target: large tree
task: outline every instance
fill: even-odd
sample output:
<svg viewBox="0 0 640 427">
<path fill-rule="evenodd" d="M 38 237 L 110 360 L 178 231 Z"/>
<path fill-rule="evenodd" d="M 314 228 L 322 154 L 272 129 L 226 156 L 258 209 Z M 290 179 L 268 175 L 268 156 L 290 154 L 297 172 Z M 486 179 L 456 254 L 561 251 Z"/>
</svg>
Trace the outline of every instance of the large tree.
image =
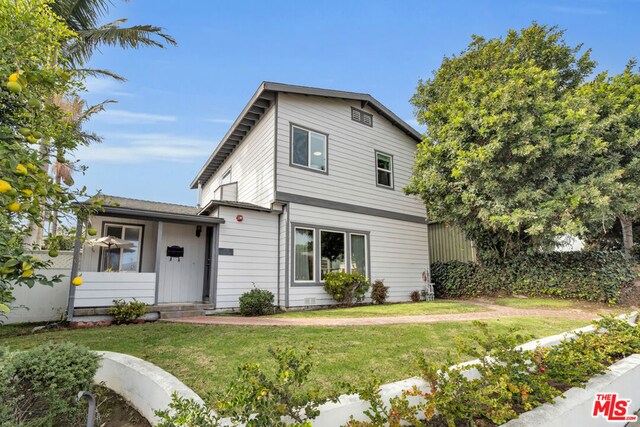
<svg viewBox="0 0 640 427">
<path fill-rule="evenodd" d="M 51 101 L 55 94 L 73 95 L 82 87 L 74 73 L 59 66 L 63 46 L 75 35 L 51 10 L 47 0 L 15 0 L 10 2 L 0 2 L 0 143 L 0 311 L 8 311 L 13 286 L 20 285 L 32 286 L 36 283 L 53 284 L 51 280 L 35 271 L 47 264 L 24 250 L 24 239 L 30 232 L 29 222 L 41 225 L 43 218 L 42 213 L 56 211 L 60 215 L 81 216 L 83 207 L 73 202 L 86 197 L 84 189 L 73 189 L 63 182 L 57 183 L 50 177 L 44 167 L 49 161 L 48 152 L 40 149 L 55 141 L 68 150 L 72 150 L 92 137 L 64 120 L 64 112 Z"/>
<path fill-rule="evenodd" d="M 606 186 L 604 192 L 610 201 L 608 211 L 600 218 L 606 229 L 610 219 L 615 218 L 620 222 L 625 256 L 630 257 L 634 245 L 633 234 L 633 221 L 640 219 L 640 77 L 635 61 L 631 61 L 620 75 L 610 76 L 606 73 L 601 74 L 581 88 L 581 94 L 587 97 L 597 110 L 598 119 L 595 125 L 595 133 L 606 145 L 606 149 L 592 159 L 590 169 Z"/>
<path fill-rule="evenodd" d="M 607 202 L 596 182 L 583 167 L 590 157 L 604 149 L 592 132 L 591 124 L 597 116 L 587 99 L 575 93 L 595 66 L 588 51 L 581 53 L 583 46 L 569 46 L 564 39 L 563 31 L 536 23 L 520 31 L 511 30 L 504 38 L 486 39 L 475 35 L 467 48 L 458 55 L 445 58 L 432 78 L 420 82 L 412 99 L 418 121 L 427 126 L 424 141 L 419 144 L 414 174 L 406 192 L 420 196 L 425 202 L 430 220 L 452 223 L 463 229 L 476 243 L 482 256 L 508 256 L 521 251 L 532 251 L 552 247 L 556 236 L 566 233 L 579 234 L 585 230 L 584 214 L 599 212 Z"/>
</svg>

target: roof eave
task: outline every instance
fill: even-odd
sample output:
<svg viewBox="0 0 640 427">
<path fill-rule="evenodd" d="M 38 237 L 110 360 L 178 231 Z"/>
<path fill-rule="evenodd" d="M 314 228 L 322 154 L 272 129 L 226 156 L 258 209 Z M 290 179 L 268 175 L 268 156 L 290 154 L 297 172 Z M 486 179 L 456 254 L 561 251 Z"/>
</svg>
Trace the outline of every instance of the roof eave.
<svg viewBox="0 0 640 427">
<path fill-rule="evenodd" d="M 137 209 L 118 206 L 102 206 L 102 210 L 95 215 L 100 216 L 111 216 L 129 218 L 160 220 L 170 222 L 204 224 L 220 224 L 226 222 L 221 218 L 207 217 L 195 215 L 163 212 L 159 212 L 141 209 Z"/>
</svg>

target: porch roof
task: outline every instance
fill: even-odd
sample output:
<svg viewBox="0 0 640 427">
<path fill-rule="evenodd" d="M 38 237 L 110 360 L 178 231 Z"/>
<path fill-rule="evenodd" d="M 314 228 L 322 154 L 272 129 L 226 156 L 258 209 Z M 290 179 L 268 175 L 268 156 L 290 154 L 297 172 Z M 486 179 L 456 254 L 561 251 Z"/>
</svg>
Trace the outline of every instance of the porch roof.
<svg viewBox="0 0 640 427">
<path fill-rule="evenodd" d="M 249 203 L 230 201 L 212 200 L 203 207 L 203 208 L 199 210 L 199 215 L 208 215 L 212 212 L 214 208 L 221 206 L 238 208 L 257 211 L 268 212 L 272 212 L 274 211 L 270 208 L 265 207 Z"/>
<path fill-rule="evenodd" d="M 109 216 L 140 219 L 147 220 L 155 220 L 182 223 L 209 224 L 215 224 L 224 223 L 224 219 L 198 215 L 200 209 L 194 206 L 190 206 L 159 202 L 113 196 L 104 195 L 102 209 L 97 215 L 102 216 Z"/>
</svg>

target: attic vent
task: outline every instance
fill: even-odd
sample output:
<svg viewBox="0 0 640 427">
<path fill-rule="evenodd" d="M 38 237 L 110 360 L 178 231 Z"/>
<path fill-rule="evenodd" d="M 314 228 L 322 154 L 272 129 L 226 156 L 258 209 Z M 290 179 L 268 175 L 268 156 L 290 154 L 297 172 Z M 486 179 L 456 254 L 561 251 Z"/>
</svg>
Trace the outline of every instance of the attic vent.
<svg viewBox="0 0 640 427">
<path fill-rule="evenodd" d="M 373 119 L 372 115 L 361 110 L 360 110 L 353 108 L 351 110 L 351 116 L 352 120 L 366 125 L 370 127 L 374 126 L 373 125 Z"/>
</svg>

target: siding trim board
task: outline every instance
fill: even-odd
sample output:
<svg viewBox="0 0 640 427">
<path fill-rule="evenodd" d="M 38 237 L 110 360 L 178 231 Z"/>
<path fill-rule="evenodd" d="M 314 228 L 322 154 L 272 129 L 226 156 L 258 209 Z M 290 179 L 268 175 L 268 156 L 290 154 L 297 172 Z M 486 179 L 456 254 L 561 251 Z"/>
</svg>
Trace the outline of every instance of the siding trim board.
<svg viewBox="0 0 640 427">
<path fill-rule="evenodd" d="M 321 231 L 344 233 L 345 237 L 345 266 L 349 266 L 351 262 L 351 234 L 366 236 L 366 252 L 367 272 L 366 276 L 371 280 L 370 231 L 342 228 L 338 227 L 294 222 L 290 224 L 288 229 L 291 230 L 291 236 L 288 240 L 292 253 L 295 247 L 295 228 L 300 228 L 314 230 L 314 281 L 295 282 L 294 269 L 293 263 L 290 268 L 291 274 L 291 279 L 288 285 L 292 287 L 315 287 L 322 286 L 324 283 L 321 278 Z"/>
<path fill-rule="evenodd" d="M 290 193 L 280 192 L 276 192 L 276 201 L 283 202 L 298 203 L 311 206 L 368 215 L 416 223 L 426 224 L 426 217 L 411 215 L 400 212 L 389 211 L 357 205 L 327 200 Z"/>
</svg>

